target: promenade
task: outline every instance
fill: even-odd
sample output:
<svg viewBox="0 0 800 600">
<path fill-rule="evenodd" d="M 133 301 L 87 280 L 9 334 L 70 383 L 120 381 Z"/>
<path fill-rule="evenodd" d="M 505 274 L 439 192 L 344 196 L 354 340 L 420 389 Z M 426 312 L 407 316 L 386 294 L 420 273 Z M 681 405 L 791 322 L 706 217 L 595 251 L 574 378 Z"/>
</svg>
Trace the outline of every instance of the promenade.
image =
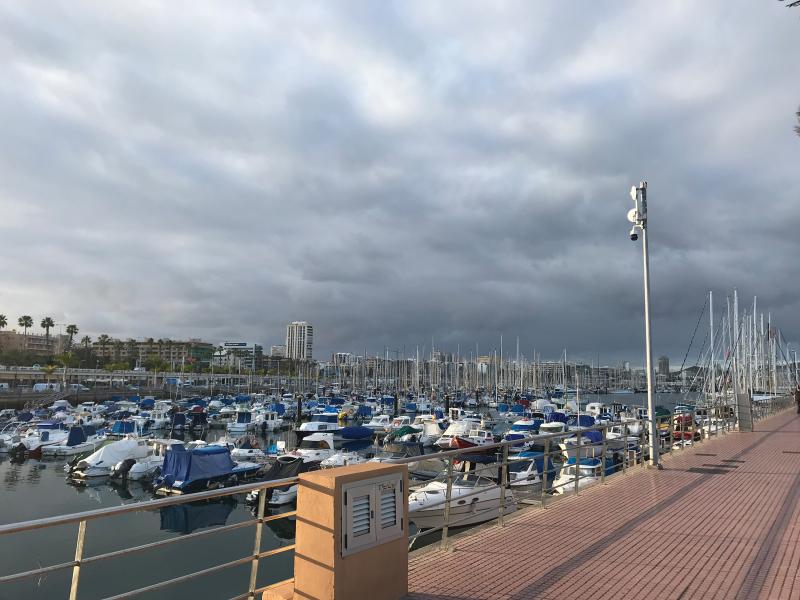
<svg viewBox="0 0 800 600">
<path fill-rule="evenodd" d="M 452 538 L 451 552 L 423 549 L 409 556 L 409 600 L 518 600 L 529 599 L 552 600 L 615 598 L 713 599 L 800 598 L 800 417 L 793 409 L 756 423 L 753 433 L 731 433 L 663 458 L 663 470 L 637 469 L 549 505 L 546 509 L 529 508 L 507 518 L 505 527 L 493 526 Z"/>
</svg>

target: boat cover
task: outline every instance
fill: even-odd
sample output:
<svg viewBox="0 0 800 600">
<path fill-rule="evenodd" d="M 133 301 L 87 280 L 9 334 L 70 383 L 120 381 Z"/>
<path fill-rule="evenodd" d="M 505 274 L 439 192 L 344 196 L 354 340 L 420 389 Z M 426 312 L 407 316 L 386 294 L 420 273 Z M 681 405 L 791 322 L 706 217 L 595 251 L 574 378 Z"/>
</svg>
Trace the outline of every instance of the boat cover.
<svg viewBox="0 0 800 600">
<path fill-rule="evenodd" d="M 175 413 L 172 418 L 172 427 L 177 428 L 185 426 L 186 422 L 186 413 Z"/>
<path fill-rule="evenodd" d="M 552 422 L 556 422 L 567 423 L 567 417 L 565 413 L 561 412 L 550 412 L 545 414 L 545 422 L 549 423 Z"/>
<path fill-rule="evenodd" d="M 279 416 L 283 416 L 286 412 L 286 408 L 284 404 L 280 403 L 271 403 L 269 406 L 269 411 L 276 412 Z"/>
<path fill-rule="evenodd" d="M 374 435 L 374 431 L 369 428 L 361 426 L 349 426 L 341 429 L 337 432 L 340 437 L 345 440 L 354 440 L 369 439 Z"/>
<path fill-rule="evenodd" d="M 137 439 L 122 439 L 107 445 L 99 449 L 87 457 L 84 461 L 91 465 L 100 465 L 110 467 L 128 458 L 143 458 L 148 452 L 146 446 L 139 446 Z"/>
<path fill-rule="evenodd" d="M 139 406 L 143 409 L 149 409 L 154 407 L 155 401 L 153 398 L 146 398 L 142 400 L 141 399 Z"/>
<path fill-rule="evenodd" d="M 360 417 L 370 417 L 372 414 L 372 410 L 370 406 L 364 405 L 360 405 L 357 410 L 356 415 Z"/>
<path fill-rule="evenodd" d="M 75 426 L 70 429 L 68 436 L 66 445 L 70 447 L 76 446 L 86 442 L 87 438 L 83 427 Z"/>
<path fill-rule="evenodd" d="M 587 427 L 591 427 L 595 425 L 595 418 L 590 415 L 583 414 L 579 415 L 573 415 L 569 417 L 568 422 L 568 426 Z"/>
<path fill-rule="evenodd" d="M 406 425 L 392 432 L 387 436 L 387 440 L 399 439 L 406 435 L 422 433 L 422 429 L 415 428 L 411 426 Z"/>
<path fill-rule="evenodd" d="M 134 432 L 135 428 L 134 422 L 130 421 L 118 420 L 114 422 L 111 433 L 114 435 L 122 435 Z"/>
<path fill-rule="evenodd" d="M 235 464 L 231 457 L 229 449 L 225 447 L 211 445 L 190 450 L 170 448 L 166 453 L 160 479 L 167 485 L 171 486 L 178 482 L 182 482 L 180 488 L 194 481 L 210 479 L 231 474 Z"/>
</svg>

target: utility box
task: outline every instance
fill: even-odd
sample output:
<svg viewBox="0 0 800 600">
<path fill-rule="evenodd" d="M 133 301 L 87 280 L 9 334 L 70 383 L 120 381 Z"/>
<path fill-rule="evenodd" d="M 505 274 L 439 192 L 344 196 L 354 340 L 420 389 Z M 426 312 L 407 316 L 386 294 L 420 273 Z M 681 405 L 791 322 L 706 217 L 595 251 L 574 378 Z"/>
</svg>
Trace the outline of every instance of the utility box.
<svg viewBox="0 0 800 600">
<path fill-rule="evenodd" d="M 302 474 L 299 479 L 297 505 L 294 577 L 294 598 L 322 600 L 401 600 L 408 592 L 408 561 L 407 468 L 403 465 L 366 463 Z"/>
</svg>

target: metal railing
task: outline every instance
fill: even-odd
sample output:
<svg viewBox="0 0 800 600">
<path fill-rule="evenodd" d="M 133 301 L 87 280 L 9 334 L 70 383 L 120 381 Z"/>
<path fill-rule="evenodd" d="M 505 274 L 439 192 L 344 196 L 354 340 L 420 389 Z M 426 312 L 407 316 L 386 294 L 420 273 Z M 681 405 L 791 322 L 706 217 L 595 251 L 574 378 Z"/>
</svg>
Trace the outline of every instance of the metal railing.
<svg viewBox="0 0 800 600">
<path fill-rule="evenodd" d="M 649 419 L 613 422 L 551 434 L 541 434 L 479 446 L 387 461 L 396 464 L 410 465 L 429 459 L 447 460 L 443 475 L 423 481 L 425 485 L 435 481 L 445 481 L 444 499 L 426 503 L 419 509 L 409 512 L 409 521 L 414 522 L 414 514 L 442 507 L 442 523 L 438 526 L 422 529 L 409 536 L 409 550 L 420 537 L 441 532 L 440 548 L 444 550 L 449 548 L 450 529 L 466 521 L 474 521 L 475 512 L 461 518 L 452 514 L 454 481 L 464 473 L 456 469 L 457 463 L 468 461 L 471 455 L 493 453 L 497 461 L 477 470 L 475 474 L 497 481 L 490 485 L 476 485 L 474 490 L 458 495 L 458 501 L 494 490 L 500 490 L 490 508 L 484 509 L 485 522 L 497 520 L 499 526 L 504 526 L 507 512 L 508 488 L 512 490 L 512 501 L 516 504 L 524 500 L 533 500 L 544 510 L 552 497 L 569 493 L 579 494 L 581 489 L 591 483 L 605 484 L 608 477 L 628 473 L 631 468 L 645 466 L 648 443 Z M 737 425 L 736 413 L 733 406 L 723 405 L 702 411 L 692 410 L 656 418 L 661 454 L 671 453 L 736 430 Z M 525 478 L 531 482 L 531 490 L 519 490 L 521 481 L 510 479 L 509 468 L 516 460 L 534 460 L 533 473 Z M 765 418 L 788 408 L 792 402 L 791 398 L 780 397 L 762 403 L 753 410 L 753 418 Z M 543 449 L 540 455 L 519 459 L 514 456 L 514 450 L 522 450 L 533 445 Z M 585 443 L 585 435 L 591 431 L 601 431 L 601 441 Z M 575 474 L 569 473 L 558 482 L 563 470 L 573 468 Z M 590 474 L 582 474 L 581 465 Z M 609 438 L 612 428 L 617 435 Z M 494 469 L 495 476 L 488 474 Z"/>
<path fill-rule="evenodd" d="M 189 494 L 60 516 L 39 519 L 0 526 L 0 537 L 41 529 L 77 523 L 78 527 L 73 560 L 7 575 L 0 576 L 0 585 L 40 576 L 57 571 L 72 569 L 68 599 L 75 600 L 78 596 L 82 566 L 170 545 L 174 543 L 255 526 L 253 553 L 237 559 L 105 598 L 104 600 L 120 600 L 137 596 L 206 575 L 249 563 L 251 567 L 247 592 L 237 596 L 232 600 L 251 599 L 269 586 L 257 588 L 257 579 L 260 559 L 294 550 L 295 544 L 285 545 L 269 551 L 261 551 L 261 541 L 263 525 L 268 522 L 297 515 L 296 510 L 265 516 L 266 490 L 298 484 L 298 477 L 293 477 Z M 259 492 L 256 516 L 252 519 L 122 549 L 86 557 L 84 551 L 88 523 L 100 519 L 137 512 L 158 510 L 170 506 L 248 493 L 254 491 Z"/>
</svg>

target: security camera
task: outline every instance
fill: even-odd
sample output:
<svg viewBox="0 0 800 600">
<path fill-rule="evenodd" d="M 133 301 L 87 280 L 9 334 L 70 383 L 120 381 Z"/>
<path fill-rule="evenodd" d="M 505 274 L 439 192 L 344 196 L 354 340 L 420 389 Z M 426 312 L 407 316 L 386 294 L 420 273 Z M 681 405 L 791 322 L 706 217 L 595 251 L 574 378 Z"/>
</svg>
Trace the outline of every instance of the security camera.
<svg viewBox="0 0 800 600">
<path fill-rule="evenodd" d="M 634 242 L 638 240 L 638 234 L 636 230 L 635 225 L 631 230 L 629 236 L 630 236 L 630 240 Z"/>
</svg>

